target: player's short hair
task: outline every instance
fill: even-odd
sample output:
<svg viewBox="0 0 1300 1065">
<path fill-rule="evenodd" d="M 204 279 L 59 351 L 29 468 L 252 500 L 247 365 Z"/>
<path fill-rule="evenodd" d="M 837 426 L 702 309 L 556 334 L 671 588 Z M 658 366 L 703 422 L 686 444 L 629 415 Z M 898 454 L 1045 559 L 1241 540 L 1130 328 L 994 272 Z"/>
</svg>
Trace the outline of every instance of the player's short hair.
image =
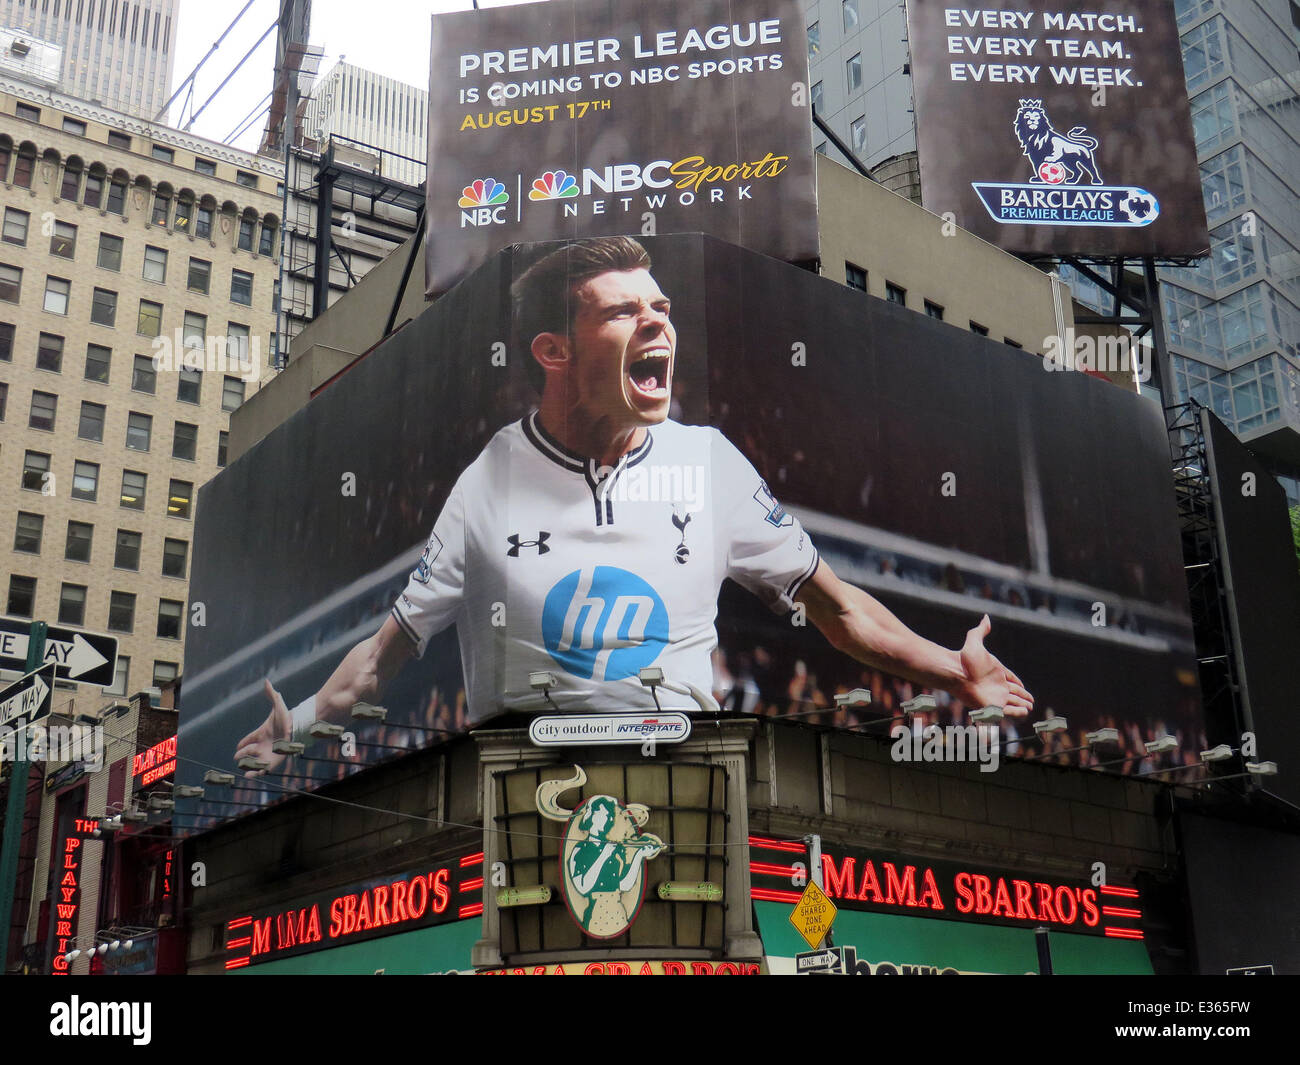
<svg viewBox="0 0 1300 1065">
<path fill-rule="evenodd" d="M 530 381 L 540 393 L 545 381 L 544 371 L 531 354 L 532 340 L 541 333 L 550 332 L 571 336 L 577 289 L 591 279 L 607 272 L 626 272 L 651 266 L 651 259 L 645 248 L 632 237 L 612 236 L 574 241 L 546 255 L 531 266 L 513 283 L 511 290 L 514 348 L 525 359 Z"/>
</svg>

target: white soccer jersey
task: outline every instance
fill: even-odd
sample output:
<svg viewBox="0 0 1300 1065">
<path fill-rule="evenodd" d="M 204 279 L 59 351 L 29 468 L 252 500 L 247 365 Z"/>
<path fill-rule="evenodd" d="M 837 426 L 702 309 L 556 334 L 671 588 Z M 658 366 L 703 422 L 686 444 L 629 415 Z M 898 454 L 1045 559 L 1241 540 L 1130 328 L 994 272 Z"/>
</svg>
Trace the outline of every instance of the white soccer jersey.
<svg viewBox="0 0 1300 1065">
<path fill-rule="evenodd" d="M 818 564 L 818 553 L 795 518 L 780 507 L 749 461 L 716 430 L 667 421 L 648 429 L 644 443 L 608 470 L 567 450 L 541 429 L 536 412 L 498 432 L 455 484 L 393 615 L 422 655 L 431 635 L 457 623 L 471 720 L 480 720 L 502 709 L 541 709 L 548 705 L 529 687 L 529 672 L 546 670 L 559 679 L 550 696 L 560 710 L 654 709 L 653 696 L 638 680 L 639 670 L 654 664 L 669 679 L 710 691 L 717 601 L 721 581 L 729 575 L 777 611 L 785 611 Z M 693 699 L 658 689 L 662 708 L 699 710 Z"/>
</svg>

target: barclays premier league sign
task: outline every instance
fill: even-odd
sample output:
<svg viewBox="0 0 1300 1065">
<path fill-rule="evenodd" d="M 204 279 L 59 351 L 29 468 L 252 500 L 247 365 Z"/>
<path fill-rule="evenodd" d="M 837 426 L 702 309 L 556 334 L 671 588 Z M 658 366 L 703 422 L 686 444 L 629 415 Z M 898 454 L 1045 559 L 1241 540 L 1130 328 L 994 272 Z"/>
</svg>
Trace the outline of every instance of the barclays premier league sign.
<svg viewBox="0 0 1300 1065">
<path fill-rule="evenodd" d="M 1096 0 L 1037 5 L 1030 0 L 909 0 L 908 17 L 924 206 L 1008 250 L 1023 254 L 1196 256 L 1209 247 L 1177 30 L 1170 0 Z"/>
<path fill-rule="evenodd" d="M 704 232 L 789 262 L 818 255 L 805 18 L 796 0 L 552 0 L 542 3 L 433 15 L 427 198 L 426 295 L 443 293 L 499 249 L 515 243 L 629 233 Z"/>
</svg>

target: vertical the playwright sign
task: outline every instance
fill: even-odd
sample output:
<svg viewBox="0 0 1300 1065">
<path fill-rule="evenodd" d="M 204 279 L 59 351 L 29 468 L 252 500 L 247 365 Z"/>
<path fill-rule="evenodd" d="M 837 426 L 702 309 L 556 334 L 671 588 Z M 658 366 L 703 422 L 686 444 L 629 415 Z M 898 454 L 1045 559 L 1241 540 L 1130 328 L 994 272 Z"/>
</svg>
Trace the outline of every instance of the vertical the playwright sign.
<svg viewBox="0 0 1300 1065">
<path fill-rule="evenodd" d="M 1143 255 L 1182 257 L 1204 254 L 1209 244 L 1173 4 L 1167 0 L 1096 0 L 1040 6 L 1026 0 L 909 0 L 907 8 L 923 201 L 926 208 L 940 215 L 952 213 L 959 225 L 1008 250 L 1028 254 Z"/>
<path fill-rule="evenodd" d="M 433 16 L 427 198 L 426 295 L 442 293 L 498 249 L 514 243 L 627 233 L 704 232 L 790 262 L 818 256 L 805 25 L 802 6 L 793 0 L 553 0 L 541 3 Z"/>
</svg>

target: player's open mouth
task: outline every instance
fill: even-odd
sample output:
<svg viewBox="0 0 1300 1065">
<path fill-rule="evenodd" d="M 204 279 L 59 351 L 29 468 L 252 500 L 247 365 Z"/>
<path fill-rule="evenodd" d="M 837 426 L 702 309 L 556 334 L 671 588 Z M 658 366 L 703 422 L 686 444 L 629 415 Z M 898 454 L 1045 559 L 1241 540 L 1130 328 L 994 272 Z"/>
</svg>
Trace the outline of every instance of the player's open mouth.
<svg viewBox="0 0 1300 1065">
<path fill-rule="evenodd" d="M 629 376 L 635 391 L 647 396 L 660 397 L 666 394 L 669 372 L 670 360 L 667 352 L 652 352 L 633 362 L 629 368 Z"/>
</svg>

